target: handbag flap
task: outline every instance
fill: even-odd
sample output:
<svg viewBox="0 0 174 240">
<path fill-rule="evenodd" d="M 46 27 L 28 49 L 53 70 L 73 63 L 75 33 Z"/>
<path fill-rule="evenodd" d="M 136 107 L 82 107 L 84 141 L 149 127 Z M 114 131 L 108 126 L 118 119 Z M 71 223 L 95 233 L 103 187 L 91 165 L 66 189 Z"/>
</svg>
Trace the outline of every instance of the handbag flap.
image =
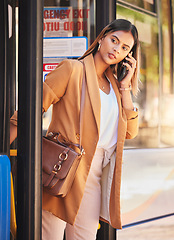
<svg viewBox="0 0 174 240">
<path fill-rule="evenodd" d="M 78 159 L 80 156 L 80 154 L 76 152 L 72 149 L 68 147 L 62 146 L 62 145 L 51 140 L 46 137 L 43 137 L 42 140 L 42 168 L 45 173 L 49 175 L 50 175 L 57 170 L 55 176 L 58 179 L 64 179 L 67 175 L 72 165 L 76 158 Z M 60 167 L 55 166 L 59 164 Z M 66 159 L 67 160 L 62 160 L 62 159 Z"/>
</svg>

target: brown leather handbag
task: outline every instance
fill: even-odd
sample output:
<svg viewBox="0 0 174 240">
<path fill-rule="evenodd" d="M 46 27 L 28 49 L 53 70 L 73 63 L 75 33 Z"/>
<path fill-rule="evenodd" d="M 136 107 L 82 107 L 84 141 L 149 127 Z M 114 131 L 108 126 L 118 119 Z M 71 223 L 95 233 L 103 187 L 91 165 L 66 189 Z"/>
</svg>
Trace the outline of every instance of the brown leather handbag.
<svg viewBox="0 0 174 240">
<path fill-rule="evenodd" d="M 77 169 L 83 154 L 85 154 L 83 147 L 81 145 L 82 121 L 82 111 L 84 106 L 85 96 L 85 89 L 86 85 L 85 80 L 85 68 L 83 74 L 82 87 L 81 98 L 80 121 L 80 144 L 76 144 L 69 142 L 62 137 L 60 133 L 53 133 L 51 132 L 47 134 L 47 136 L 42 138 L 42 184 L 45 191 L 52 195 L 56 196 L 65 197 L 67 194 L 73 183 Z"/>
</svg>

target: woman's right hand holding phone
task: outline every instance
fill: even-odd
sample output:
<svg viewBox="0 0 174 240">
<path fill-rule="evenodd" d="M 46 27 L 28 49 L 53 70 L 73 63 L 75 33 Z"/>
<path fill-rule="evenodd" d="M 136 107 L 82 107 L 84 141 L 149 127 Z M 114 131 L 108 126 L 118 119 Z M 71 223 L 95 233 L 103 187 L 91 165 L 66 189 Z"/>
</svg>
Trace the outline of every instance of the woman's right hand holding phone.
<svg viewBox="0 0 174 240">
<path fill-rule="evenodd" d="M 127 70 L 127 74 L 126 75 L 120 83 L 120 89 L 122 96 L 122 103 L 123 107 L 127 109 L 134 110 L 134 106 L 132 100 L 131 93 L 130 95 L 131 85 L 131 80 L 133 76 L 136 66 L 136 61 L 132 55 L 132 51 L 131 54 L 130 52 L 126 58 L 124 59 L 127 61 L 123 63 L 125 67 L 126 65 Z"/>
<path fill-rule="evenodd" d="M 120 83 L 121 84 L 121 88 L 129 88 L 131 85 L 131 80 L 133 76 L 136 66 L 136 61 L 134 57 L 132 56 L 132 52 L 128 54 L 126 58 L 125 57 L 126 62 L 123 62 L 123 66 L 125 66 L 127 71 L 127 73 L 125 77 L 124 77 Z"/>
</svg>

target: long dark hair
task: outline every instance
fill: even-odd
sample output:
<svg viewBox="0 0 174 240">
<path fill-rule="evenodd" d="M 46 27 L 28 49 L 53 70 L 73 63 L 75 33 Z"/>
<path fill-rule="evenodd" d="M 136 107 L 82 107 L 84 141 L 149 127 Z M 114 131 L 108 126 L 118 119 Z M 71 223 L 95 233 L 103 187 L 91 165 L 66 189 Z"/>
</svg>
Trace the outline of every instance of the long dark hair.
<svg viewBox="0 0 174 240">
<path fill-rule="evenodd" d="M 119 31 L 131 32 L 132 35 L 134 39 L 134 44 L 131 50 L 132 54 L 132 56 L 136 59 L 137 63 L 137 67 L 136 68 L 133 76 L 131 81 L 132 85 L 132 91 L 135 96 L 138 90 L 138 84 L 139 64 L 139 56 L 140 46 L 138 36 L 138 32 L 136 27 L 130 21 L 123 19 L 116 19 L 109 24 L 103 29 L 89 48 L 80 59 L 82 59 L 86 57 L 88 55 L 92 53 L 94 56 L 97 51 L 99 46 L 99 40 L 103 38 L 108 34 L 112 32 Z M 111 66 L 113 70 L 113 73 L 116 74 L 118 73 L 122 65 L 121 61 L 120 63 L 119 62 L 118 64 Z"/>
</svg>

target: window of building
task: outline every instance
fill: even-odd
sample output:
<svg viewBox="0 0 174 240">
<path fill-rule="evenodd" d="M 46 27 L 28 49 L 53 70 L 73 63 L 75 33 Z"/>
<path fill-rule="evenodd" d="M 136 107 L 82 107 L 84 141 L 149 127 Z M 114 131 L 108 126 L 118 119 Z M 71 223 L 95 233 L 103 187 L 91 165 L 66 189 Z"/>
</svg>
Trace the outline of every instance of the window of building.
<svg viewBox="0 0 174 240">
<path fill-rule="evenodd" d="M 140 60 L 141 64 L 140 75 L 139 88 L 140 90 L 137 97 L 133 99 L 135 104 L 139 109 L 139 132 L 137 137 L 131 141 L 127 140 L 126 142 L 126 146 L 136 147 L 140 148 L 145 147 L 157 147 L 159 144 L 159 110 L 159 71 L 158 32 L 158 25 L 157 18 L 143 13 L 139 12 L 117 5 L 117 18 L 125 18 L 129 20 L 136 25 L 139 33 L 139 37 L 141 46 L 141 58 Z"/>
<path fill-rule="evenodd" d="M 129 20 L 135 24 L 138 29 L 141 47 L 141 62 L 139 92 L 137 98 L 133 98 L 135 104 L 139 109 L 139 132 L 137 138 L 130 140 L 126 140 L 126 145 L 123 156 L 123 173 L 121 193 L 122 222 L 125 227 L 122 231 L 117 231 L 118 239 L 133 239 L 144 240 L 146 235 L 146 239 L 157 239 L 160 235 L 159 239 L 172 239 L 173 231 L 172 221 L 174 217 L 168 218 L 164 218 L 160 220 L 140 225 L 137 224 L 157 219 L 161 217 L 174 215 L 173 196 L 174 185 L 173 158 L 174 134 L 174 113 L 173 108 L 174 102 L 173 79 L 173 25 L 172 16 L 174 8 L 174 2 L 165 0 L 167 1 L 158 1 L 157 8 L 158 10 L 156 14 L 145 11 L 125 4 L 126 1 L 118 1 L 116 14 L 117 18 L 124 18 Z M 133 6 L 137 1 L 131 1 Z M 165 233 L 168 228 L 168 235 Z"/>
<path fill-rule="evenodd" d="M 156 0 L 119 0 L 121 1 L 117 1 L 121 3 L 127 3 L 130 7 L 131 5 L 136 6 L 140 8 L 142 8 L 143 11 L 146 10 L 153 12 L 156 12 L 155 1 Z"/>
<path fill-rule="evenodd" d="M 174 103 L 173 62 L 173 37 L 172 14 L 172 4 L 167 1 L 161 1 L 161 6 L 158 2 L 158 8 L 161 9 L 158 14 L 162 14 L 160 15 L 148 14 L 140 10 L 138 11 L 128 7 L 118 1 L 117 8 L 117 18 L 125 18 L 130 20 L 137 26 L 141 45 L 141 59 L 140 91 L 136 99 L 134 98 L 135 103 L 140 110 L 139 135 L 132 141 L 126 140 L 126 147 L 146 148 L 167 147 L 174 146 L 174 113 L 172 110 Z M 134 4 L 139 1 L 131 1 Z M 161 19 L 160 25 L 158 18 Z"/>
<path fill-rule="evenodd" d="M 170 146 L 174 146 L 174 113 L 173 109 L 174 103 L 174 78 L 173 73 L 174 69 L 173 66 L 174 62 L 173 57 L 174 42 L 173 40 L 174 34 L 173 36 L 174 29 L 172 15 L 172 8 L 173 8 L 174 11 L 174 2 L 172 7 L 172 4 L 171 6 L 171 1 L 163 0 L 165 1 L 161 1 L 161 35 L 162 39 L 161 48 L 162 61 L 161 68 L 161 87 L 160 91 L 161 95 L 160 104 L 160 130 L 160 142 L 161 142 L 165 145 Z"/>
</svg>

